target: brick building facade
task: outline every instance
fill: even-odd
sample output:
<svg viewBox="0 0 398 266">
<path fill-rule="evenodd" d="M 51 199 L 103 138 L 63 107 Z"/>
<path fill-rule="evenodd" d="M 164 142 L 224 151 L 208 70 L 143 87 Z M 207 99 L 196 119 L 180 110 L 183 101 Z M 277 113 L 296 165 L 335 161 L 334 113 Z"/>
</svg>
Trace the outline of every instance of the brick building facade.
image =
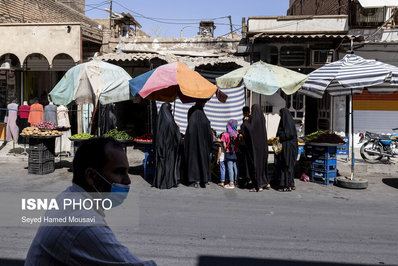
<svg viewBox="0 0 398 266">
<path fill-rule="evenodd" d="M 349 5 L 352 0 L 291 0 L 289 8 L 287 12 L 287 15 L 349 15 Z"/>
</svg>

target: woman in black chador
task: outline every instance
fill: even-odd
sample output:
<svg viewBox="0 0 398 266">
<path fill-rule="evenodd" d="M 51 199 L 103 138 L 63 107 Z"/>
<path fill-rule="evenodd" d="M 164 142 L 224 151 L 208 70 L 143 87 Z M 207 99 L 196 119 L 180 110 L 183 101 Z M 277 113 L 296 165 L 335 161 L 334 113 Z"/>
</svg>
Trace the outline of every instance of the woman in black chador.
<svg viewBox="0 0 398 266">
<path fill-rule="evenodd" d="M 290 191 L 295 189 L 294 182 L 294 176 L 295 164 L 298 154 L 298 149 L 297 134 L 295 125 L 292 116 L 287 108 L 280 109 L 280 115 L 281 117 L 277 132 L 277 136 L 282 144 L 282 149 L 281 153 L 277 156 L 279 168 L 279 176 L 280 178 L 279 191 Z"/>
<path fill-rule="evenodd" d="M 181 139 L 179 128 L 176 124 L 171 113 L 171 105 L 168 103 L 164 103 L 160 109 L 156 129 L 154 146 L 155 148 L 155 157 L 156 167 L 153 182 L 153 186 L 162 189 L 168 189 L 174 186 L 177 186 L 180 181 L 180 162 L 179 147 Z"/>
<path fill-rule="evenodd" d="M 265 187 L 267 190 L 270 186 L 267 172 L 268 150 L 267 139 L 267 135 L 265 125 L 265 119 L 260 107 L 257 103 L 252 106 L 251 114 L 250 118 L 242 123 L 242 129 L 245 143 L 247 147 L 246 159 L 247 161 L 249 173 L 248 173 L 254 187 L 249 191 L 253 192 L 258 191 L 262 191 Z"/>
<path fill-rule="evenodd" d="M 184 150 L 186 173 L 187 182 L 196 187 L 200 184 L 203 188 L 210 179 L 210 154 L 213 141 L 213 134 L 211 128 L 210 123 L 205 114 L 202 106 L 198 107 L 193 106 L 189 111 L 188 125 L 184 139 Z"/>
</svg>

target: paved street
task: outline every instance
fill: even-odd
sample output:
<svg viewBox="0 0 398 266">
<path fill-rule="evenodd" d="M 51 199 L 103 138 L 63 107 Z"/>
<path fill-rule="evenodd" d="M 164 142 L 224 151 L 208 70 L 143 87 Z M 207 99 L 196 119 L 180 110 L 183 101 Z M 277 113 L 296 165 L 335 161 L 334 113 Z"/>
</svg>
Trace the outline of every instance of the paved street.
<svg viewBox="0 0 398 266">
<path fill-rule="evenodd" d="M 112 228 L 119 240 L 141 259 L 153 259 L 160 265 L 319 265 L 327 262 L 331 265 L 347 264 L 398 265 L 398 178 L 397 165 L 388 165 L 384 164 L 358 167 L 359 175 L 369 180 L 369 188 L 365 190 L 349 190 L 337 187 L 303 182 L 296 180 L 297 190 L 293 192 L 282 193 L 272 190 L 259 193 L 250 193 L 244 189 L 226 190 L 212 184 L 206 189 L 198 189 L 182 186 L 169 190 L 160 190 L 153 188 L 138 174 L 142 153 L 135 150 L 129 153 L 129 158 L 131 167 L 132 191 L 139 204 L 139 225 Z M 27 161 L 0 160 L 0 192 L 52 191 L 60 192 L 70 184 L 72 175 L 69 171 L 70 162 L 64 161 L 63 168 L 56 169 L 55 173 L 41 176 L 27 174 Z M 36 231 L 36 228 L 0 227 L 0 265 L 9 265 L 23 262 Z M 342 175 L 349 168 L 340 162 Z"/>
</svg>

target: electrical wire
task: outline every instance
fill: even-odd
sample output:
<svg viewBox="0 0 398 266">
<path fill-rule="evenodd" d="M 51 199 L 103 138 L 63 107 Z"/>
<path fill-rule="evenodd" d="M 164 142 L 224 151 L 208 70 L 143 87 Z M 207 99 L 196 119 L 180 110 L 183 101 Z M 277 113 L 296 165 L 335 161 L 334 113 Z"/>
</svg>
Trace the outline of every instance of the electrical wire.
<svg viewBox="0 0 398 266">
<path fill-rule="evenodd" d="M 168 19 L 160 18 L 155 18 L 146 16 L 138 12 L 132 10 L 121 4 L 116 1 L 114 1 L 112 2 L 127 10 L 139 17 L 146 19 L 163 24 L 182 25 L 188 25 L 197 23 L 197 21 L 204 20 L 215 20 L 222 19 L 230 17 L 228 16 L 212 18 L 192 19 L 174 19 L 166 18 Z M 169 21 L 178 20 L 190 20 L 190 22 L 173 22 L 163 21 L 165 20 L 171 20 Z M 215 23 L 215 25 L 229 25 L 231 24 L 223 23 Z M 240 26 L 236 24 L 234 24 L 232 25 L 238 26 Z"/>
</svg>

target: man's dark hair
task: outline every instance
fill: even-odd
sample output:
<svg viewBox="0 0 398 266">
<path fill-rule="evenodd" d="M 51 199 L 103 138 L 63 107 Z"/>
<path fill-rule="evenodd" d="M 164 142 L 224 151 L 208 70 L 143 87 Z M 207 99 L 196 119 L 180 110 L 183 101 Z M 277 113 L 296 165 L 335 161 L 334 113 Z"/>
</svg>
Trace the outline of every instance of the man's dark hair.
<svg viewBox="0 0 398 266">
<path fill-rule="evenodd" d="M 242 108 L 242 112 L 250 112 L 250 110 L 249 106 L 245 106 Z"/>
<path fill-rule="evenodd" d="M 87 168 L 93 168 L 100 172 L 102 172 L 103 169 L 108 160 L 108 158 L 105 150 L 108 145 L 112 147 L 123 149 L 122 145 L 119 142 L 112 138 L 98 137 L 100 138 L 92 138 L 85 141 L 83 143 L 79 148 L 76 153 L 73 162 L 73 178 L 72 182 L 84 188 L 86 184 L 85 177 L 85 172 Z"/>
</svg>

